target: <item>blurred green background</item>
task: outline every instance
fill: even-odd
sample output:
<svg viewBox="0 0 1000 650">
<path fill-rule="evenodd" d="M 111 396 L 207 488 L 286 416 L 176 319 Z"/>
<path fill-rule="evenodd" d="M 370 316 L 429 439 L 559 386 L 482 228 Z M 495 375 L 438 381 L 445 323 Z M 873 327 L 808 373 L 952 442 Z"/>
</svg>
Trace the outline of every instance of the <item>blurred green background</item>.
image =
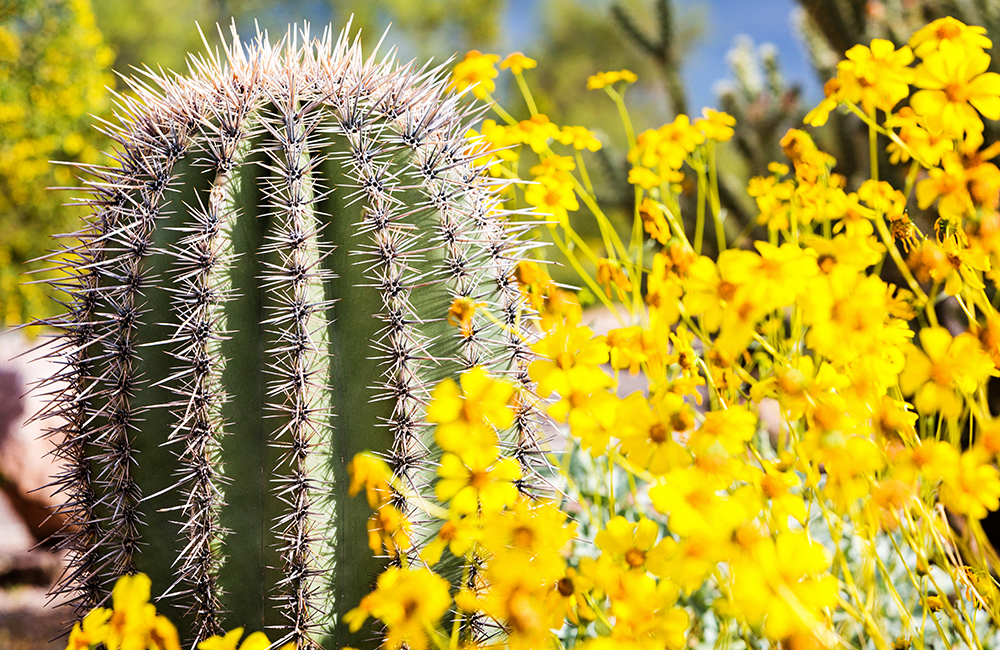
<svg viewBox="0 0 1000 650">
<path fill-rule="evenodd" d="M 639 74 L 639 81 L 628 93 L 637 130 L 659 126 L 681 111 L 698 115 L 704 105 L 721 108 L 738 118 L 737 136 L 721 156 L 723 204 L 736 222 L 752 226 L 753 210 L 743 190 L 747 179 L 780 157 L 779 138 L 822 98 L 821 82 L 831 76 L 845 49 L 879 36 L 903 44 L 919 25 L 948 14 L 998 34 L 1000 3 L 989 0 L 411 0 L 0 0 L 0 328 L 60 312 L 59 306 L 41 285 L 23 282 L 45 277 L 45 263 L 31 261 L 55 247 L 49 235 L 76 231 L 85 208 L 62 205 L 84 195 L 79 191 L 54 192 L 46 188 L 80 185 L 76 169 L 49 161 L 111 165 L 111 144 L 91 123 L 114 119 L 114 101 L 105 87 L 124 87 L 115 74 L 129 74 L 141 66 L 185 71 L 185 53 L 203 49 L 196 20 L 215 43 L 215 24 L 235 22 L 243 39 L 251 39 L 258 27 L 280 36 L 288 25 L 309 21 L 315 31 L 330 23 L 339 31 L 351 15 L 370 48 L 391 22 L 388 42 L 398 46 L 401 59 L 434 57 L 439 62 L 474 48 L 505 56 L 516 49 L 540 61 L 538 68 L 526 73 L 541 111 L 560 125 L 580 124 L 597 131 L 603 142 L 595 172 L 601 201 L 625 214 L 631 213 L 624 140 L 614 106 L 603 93 L 586 91 L 586 78 L 599 71 L 628 68 Z M 851 179 L 867 169 L 865 142 L 855 131 L 863 125 L 834 118 L 818 139 L 841 162 L 837 170 Z M 508 73 L 498 79 L 497 97 L 518 119 L 529 116 Z"/>
</svg>

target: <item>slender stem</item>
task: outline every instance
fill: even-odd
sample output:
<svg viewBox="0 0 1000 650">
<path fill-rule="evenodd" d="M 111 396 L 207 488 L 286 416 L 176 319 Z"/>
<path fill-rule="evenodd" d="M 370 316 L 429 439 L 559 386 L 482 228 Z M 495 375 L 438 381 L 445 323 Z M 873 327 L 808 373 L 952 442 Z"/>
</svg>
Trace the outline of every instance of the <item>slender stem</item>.
<svg viewBox="0 0 1000 650">
<path fill-rule="evenodd" d="M 933 168 L 933 166 L 927 163 L 917 156 L 909 146 L 903 141 L 899 137 L 895 132 L 878 125 L 875 119 L 873 110 L 871 116 L 865 114 L 862 110 L 852 103 L 848 102 L 844 104 L 850 111 L 854 113 L 868 125 L 870 129 L 874 129 L 879 133 L 888 137 L 895 143 L 906 151 L 911 158 L 927 169 Z"/>
<path fill-rule="evenodd" d="M 624 102 L 623 94 L 619 93 L 608 85 L 605 89 L 616 105 L 618 109 L 620 117 L 624 127 L 630 150 L 636 148 L 636 139 L 630 117 Z"/>
<path fill-rule="evenodd" d="M 640 313 L 643 302 L 641 292 L 643 260 L 644 253 L 643 238 L 643 228 L 640 210 L 643 190 L 639 187 L 634 187 L 634 207 L 632 237 L 632 248 L 635 252 L 636 260 L 635 265 L 632 270 L 633 294 L 633 309 L 634 313 Z"/>
<path fill-rule="evenodd" d="M 707 181 L 703 169 L 699 168 L 697 172 L 698 180 L 698 191 L 695 234 L 694 239 L 694 250 L 699 255 L 701 254 L 703 241 L 705 222 L 705 208 L 707 189 Z"/>
<path fill-rule="evenodd" d="M 515 77 L 521 92 L 531 115 L 534 116 L 538 113 L 536 105 L 531 92 L 524 78 L 522 73 L 516 73 Z"/>
<path fill-rule="evenodd" d="M 727 249 L 726 235 L 719 193 L 718 171 L 717 169 L 716 144 L 714 141 L 709 141 L 708 146 L 708 169 L 710 180 L 710 192 L 709 197 L 715 223 L 718 251 L 720 254 Z"/>
<path fill-rule="evenodd" d="M 516 119 L 511 116 L 488 92 L 485 99 L 493 110 L 499 116 L 509 125 L 515 125 L 519 123 Z"/>
<path fill-rule="evenodd" d="M 582 151 L 577 149 L 575 153 L 578 169 L 580 170 L 580 174 L 588 194 L 593 197 L 595 193 L 593 186 L 585 165 L 584 159 L 582 155 Z"/>
<path fill-rule="evenodd" d="M 608 299 L 603 290 L 590 276 L 577 259 L 575 255 L 561 239 L 555 229 L 555 224 L 549 224 L 548 228 L 553 241 L 559 249 L 566 257 L 574 269 L 583 280 L 594 295 L 613 313 L 620 324 L 625 325 L 624 321 L 612 302 Z"/>
</svg>

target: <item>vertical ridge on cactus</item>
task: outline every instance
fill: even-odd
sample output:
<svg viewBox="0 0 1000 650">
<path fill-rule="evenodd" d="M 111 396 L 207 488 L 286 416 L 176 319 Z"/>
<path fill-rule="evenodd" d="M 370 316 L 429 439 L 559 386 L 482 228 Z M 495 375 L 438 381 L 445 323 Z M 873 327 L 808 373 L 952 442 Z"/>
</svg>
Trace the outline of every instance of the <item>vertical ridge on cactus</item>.
<svg viewBox="0 0 1000 650">
<path fill-rule="evenodd" d="M 501 434 L 502 446 L 524 465 L 524 492 L 538 488 L 537 418 L 528 377 L 527 314 L 512 271 L 528 245 L 517 238 L 524 230 L 500 209 L 494 186 L 467 151 L 466 127 L 483 110 L 446 94 L 443 70 L 363 57 L 358 42 L 327 29 L 319 40 L 294 31 L 273 46 L 264 33 L 245 46 L 234 31 L 223 53 L 191 58 L 189 77 L 152 73 L 128 81 L 130 94 L 117 97 L 120 124 L 100 127 L 116 141 L 115 168 L 88 168 L 92 218 L 53 259 L 68 276 L 55 284 L 69 295 L 66 317 L 44 322 L 62 331 L 44 350 L 65 367 L 50 383 L 51 401 L 44 414 L 60 414 L 66 423 L 54 432 L 68 469 L 52 483 L 65 497 L 70 523 L 59 544 L 70 551 L 69 569 L 53 592 L 70 595 L 80 614 L 106 600 L 116 576 L 141 571 L 151 575 L 158 602 L 183 608 L 180 626 L 188 643 L 239 625 L 309 648 L 375 644 L 374 628 L 352 635 L 337 621 L 367 593 L 387 558 L 373 558 L 368 546 L 367 505 L 347 495 L 346 463 L 358 452 L 371 449 L 384 456 L 406 489 L 396 496 L 397 506 L 419 524 L 421 503 L 433 501 L 435 446 L 423 412 L 436 382 L 476 365 L 510 376 L 520 387 L 515 426 Z M 500 317 L 475 316 L 470 328 L 452 328 L 444 317 L 455 298 L 469 298 Z M 417 562 L 424 529 L 399 561 Z"/>
</svg>

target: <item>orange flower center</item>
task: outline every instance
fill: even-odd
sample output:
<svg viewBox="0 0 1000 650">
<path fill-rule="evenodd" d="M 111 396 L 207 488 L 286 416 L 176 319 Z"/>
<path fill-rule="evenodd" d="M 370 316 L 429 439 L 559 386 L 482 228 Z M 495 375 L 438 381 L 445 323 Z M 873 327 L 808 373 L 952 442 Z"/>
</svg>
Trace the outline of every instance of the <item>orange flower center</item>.
<svg viewBox="0 0 1000 650">
<path fill-rule="evenodd" d="M 761 488 L 764 495 L 769 499 L 773 499 L 785 493 L 785 487 L 782 481 L 778 478 L 769 474 L 761 480 Z"/>
<path fill-rule="evenodd" d="M 448 521 L 439 529 L 438 538 L 445 542 L 449 542 L 455 539 L 457 535 L 457 527 L 454 522 Z"/>
<path fill-rule="evenodd" d="M 823 273 L 828 274 L 832 271 L 836 263 L 836 261 L 834 257 L 830 255 L 823 255 L 818 258 L 817 262 L 820 269 Z"/>
<path fill-rule="evenodd" d="M 469 485 L 480 491 L 487 486 L 489 482 L 488 472 L 476 470 L 471 472 L 469 479 Z"/>
<path fill-rule="evenodd" d="M 936 29 L 935 34 L 939 40 L 950 40 L 958 37 L 961 33 L 961 27 L 953 24 L 943 24 Z"/>
<path fill-rule="evenodd" d="M 737 288 L 735 284 L 727 281 L 723 281 L 718 284 L 717 293 L 722 300 L 729 301 L 734 297 Z"/>
<path fill-rule="evenodd" d="M 666 429 L 662 423 L 657 422 L 650 427 L 648 432 L 649 440 L 654 443 L 661 444 L 666 441 L 667 435 Z"/>
<path fill-rule="evenodd" d="M 967 101 L 969 97 L 966 85 L 961 83 L 952 83 L 945 86 L 943 90 L 949 102 L 954 103 L 963 103 Z"/>
<path fill-rule="evenodd" d="M 523 549 L 529 549 L 533 546 L 534 536 L 534 531 L 527 527 L 521 526 L 516 529 L 513 533 L 512 540 L 515 547 Z"/>
<path fill-rule="evenodd" d="M 951 386 L 953 379 L 953 373 L 951 369 L 947 364 L 941 363 L 934 363 L 931 370 L 931 377 L 935 383 L 941 386 Z"/>
<path fill-rule="evenodd" d="M 679 412 L 672 415 L 670 421 L 672 428 L 676 431 L 684 431 L 693 426 L 693 419 L 691 415 L 685 412 Z"/>
<path fill-rule="evenodd" d="M 646 557 L 644 552 L 636 548 L 630 548 L 625 554 L 625 562 L 632 568 L 638 568 L 644 565 Z"/>
</svg>

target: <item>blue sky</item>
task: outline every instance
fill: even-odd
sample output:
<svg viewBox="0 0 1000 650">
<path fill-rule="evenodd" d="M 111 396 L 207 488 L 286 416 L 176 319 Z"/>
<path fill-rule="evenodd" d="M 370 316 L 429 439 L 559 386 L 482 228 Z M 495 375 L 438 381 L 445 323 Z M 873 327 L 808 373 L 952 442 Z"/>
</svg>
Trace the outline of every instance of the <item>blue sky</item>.
<svg viewBox="0 0 1000 650">
<path fill-rule="evenodd" d="M 702 18 L 703 32 L 695 47 L 686 60 L 682 70 L 688 91 L 691 110 L 699 113 L 701 106 L 713 106 L 717 105 L 714 89 L 716 83 L 731 77 L 727 54 L 735 45 L 739 35 L 748 35 L 757 46 L 770 42 L 778 48 L 782 68 L 789 83 L 796 82 L 804 89 L 806 105 L 820 100 L 822 96 L 821 86 L 810 65 L 805 47 L 797 35 L 793 22 L 793 13 L 798 5 L 792 0 L 672 0 L 682 16 L 686 12 L 699 12 Z M 544 0 L 507 0 L 507 28 L 504 35 L 506 51 L 526 48 L 538 34 Z M 593 4 L 610 8 L 611 0 L 589 0 Z M 654 0 L 642 0 L 651 4 Z"/>
<path fill-rule="evenodd" d="M 798 5 L 792 0 L 680 0 L 674 0 L 680 7 L 702 6 L 705 13 L 705 32 L 682 70 L 691 99 L 692 110 L 715 103 L 712 87 L 719 80 L 731 77 L 726 57 L 739 35 L 748 35 L 757 46 L 767 42 L 776 45 L 787 81 L 800 83 L 805 93 L 805 104 L 821 99 L 821 86 L 811 66 L 804 43 L 798 38 L 793 22 L 793 13 Z"/>
<path fill-rule="evenodd" d="M 714 89 L 718 82 L 731 77 L 727 56 L 741 34 L 749 36 L 756 45 L 771 43 L 777 46 L 786 78 L 791 82 L 797 82 L 804 88 L 806 105 L 818 102 L 822 96 L 821 85 L 812 70 L 803 44 L 797 36 L 793 22 L 793 14 L 797 6 L 794 0 L 672 0 L 682 16 L 688 12 L 700 13 L 703 32 L 695 47 L 686 60 L 682 69 L 692 111 L 700 113 L 701 106 L 717 106 Z M 506 0 L 506 26 L 501 35 L 500 50 L 504 52 L 519 50 L 528 51 L 534 39 L 540 36 L 546 0 Z M 339 21 L 327 0 L 287 0 L 272 7 L 274 24 L 295 23 L 307 15 L 317 27 L 332 19 Z M 598 7 L 610 15 L 611 0 L 576 0 Z M 639 0 L 650 5 L 656 0 Z M 245 32 L 253 32 L 251 25 Z"/>
</svg>

